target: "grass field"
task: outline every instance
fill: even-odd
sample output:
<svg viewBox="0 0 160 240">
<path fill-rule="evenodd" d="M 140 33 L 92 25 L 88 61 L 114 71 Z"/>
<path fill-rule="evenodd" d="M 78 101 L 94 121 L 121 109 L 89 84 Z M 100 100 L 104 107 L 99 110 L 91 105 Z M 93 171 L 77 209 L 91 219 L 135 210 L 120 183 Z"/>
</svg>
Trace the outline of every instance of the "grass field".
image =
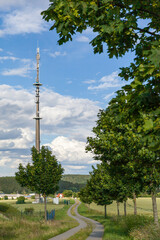
<svg viewBox="0 0 160 240">
<path fill-rule="evenodd" d="M 43 204 L 33 204 L 29 201 L 25 204 L 16 204 L 14 200 L 7 200 L 3 201 L 0 201 L 0 211 L 3 215 L 9 217 L 6 219 L 1 216 L 0 219 L 0 240 L 28 240 L 26 239 L 35 240 L 47 240 L 52 237 L 70 229 L 78 225 L 74 220 L 67 215 L 67 211 L 70 206 L 68 205 L 61 204 L 57 206 L 50 203 L 48 204 L 47 209 L 56 209 L 55 219 L 46 223 L 45 224 L 43 216 L 38 214 L 39 211 L 43 212 L 44 206 Z M 33 207 L 34 209 L 35 215 L 31 216 L 27 216 L 23 215 L 21 217 L 21 213 L 19 210 L 23 210 L 27 207 Z"/>
<path fill-rule="evenodd" d="M 2 203 L 9 204 L 14 207 L 20 211 L 24 211 L 26 207 L 27 208 L 34 208 L 34 212 L 44 212 L 44 205 L 43 203 L 39 204 L 32 204 L 32 201 L 34 200 L 25 200 L 25 204 L 16 204 L 16 200 L 2 200 L 1 199 L 0 204 Z M 63 204 L 55 205 L 57 204 L 52 204 L 52 202 L 48 202 L 47 205 L 47 210 L 50 211 L 53 209 L 57 210 L 63 208 L 64 205 Z"/>
<path fill-rule="evenodd" d="M 152 206 L 152 202 L 151 198 L 144 198 L 140 197 L 142 198 L 137 198 L 137 212 L 140 216 L 141 215 L 153 216 Z M 107 211 L 108 215 L 112 216 L 113 215 L 117 215 L 117 211 L 116 202 L 111 203 L 113 204 L 107 206 Z M 133 214 L 134 209 L 133 200 L 131 199 L 130 198 L 127 202 L 127 214 Z M 90 203 L 90 208 L 100 212 L 103 213 L 104 211 L 104 207 L 102 206 L 97 206 L 96 204 L 92 203 L 91 205 Z M 159 216 L 160 218 L 160 198 L 157 198 L 157 205 Z M 122 203 L 120 203 L 120 214 L 123 215 L 124 213 L 124 207 Z"/>
</svg>

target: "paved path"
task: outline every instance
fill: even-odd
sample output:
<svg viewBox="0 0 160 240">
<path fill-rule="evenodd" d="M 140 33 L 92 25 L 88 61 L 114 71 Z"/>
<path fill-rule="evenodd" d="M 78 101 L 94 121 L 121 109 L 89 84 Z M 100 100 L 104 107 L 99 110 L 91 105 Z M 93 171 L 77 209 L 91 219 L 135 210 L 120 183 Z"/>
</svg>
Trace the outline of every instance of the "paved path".
<svg viewBox="0 0 160 240">
<path fill-rule="evenodd" d="M 102 240 L 102 238 L 104 230 L 103 225 L 98 222 L 88 218 L 81 216 L 77 211 L 78 206 L 82 203 L 79 202 L 78 204 L 76 203 L 72 206 L 69 209 L 67 214 L 71 217 L 78 221 L 79 225 L 79 226 L 76 227 L 69 230 L 68 231 L 54 237 L 48 240 L 67 240 L 67 239 L 75 234 L 83 228 L 87 227 L 87 225 L 85 221 L 84 220 L 90 221 L 93 225 L 94 230 L 93 231 L 90 235 L 86 240 Z M 74 216 L 71 214 L 71 210 L 76 204 L 75 211 L 76 216 Z"/>
<path fill-rule="evenodd" d="M 72 207 L 71 205 L 71 208 L 70 207 L 67 213 L 69 216 L 73 218 L 74 218 L 77 222 L 78 220 L 79 226 L 76 227 L 69 230 L 68 231 L 54 237 L 48 240 L 65 240 L 69 238 L 70 237 L 75 234 L 83 228 L 85 228 L 87 225 L 84 221 L 75 216 L 74 217 L 71 213 L 71 210 L 76 204 L 75 211 L 76 213 L 77 211 L 77 209 L 80 204 L 79 202 L 79 204 L 75 203 Z"/>
</svg>

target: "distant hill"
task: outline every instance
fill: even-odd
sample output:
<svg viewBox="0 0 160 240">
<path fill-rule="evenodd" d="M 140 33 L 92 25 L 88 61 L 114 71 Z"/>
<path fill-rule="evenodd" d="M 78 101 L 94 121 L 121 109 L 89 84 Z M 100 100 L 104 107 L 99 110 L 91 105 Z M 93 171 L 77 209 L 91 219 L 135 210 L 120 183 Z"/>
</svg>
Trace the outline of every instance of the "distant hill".
<svg viewBox="0 0 160 240">
<path fill-rule="evenodd" d="M 59 192 L 63 192 L 65 190 L 71 190 L 75 192 L 79 192 L 82 187 L 84 187 L 87 182 L 87 180 L 91 177 L 88 175 L 63 175 L 62 179 L 59 183 Z M 15 177 L 0 177 L 0 191 L 6 193 L 21 193 L 25 192 L 27 193 L 31 191 L 26 188 L 22 188 L 15 179 Z"/>
<path fill-rule="evenodd" d="M 76 175 L 70 174 L 66 175 L 63 175 L 62 180 L 65 181 L 73 183 L 84 184 L 88 183 L 87 182 L 88 179 L 89 181 L 90 175 L 78 175 L 74 174 Z"/>
</svg>

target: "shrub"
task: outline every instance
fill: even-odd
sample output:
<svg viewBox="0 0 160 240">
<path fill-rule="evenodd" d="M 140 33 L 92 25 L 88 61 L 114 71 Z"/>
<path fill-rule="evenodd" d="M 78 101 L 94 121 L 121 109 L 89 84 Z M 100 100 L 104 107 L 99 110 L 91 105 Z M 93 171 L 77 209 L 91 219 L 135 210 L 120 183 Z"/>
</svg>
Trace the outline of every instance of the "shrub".
<svg viewBox="0 0 160 240">
<path fill-rule="evenodd" d="M 16 204 L 24 204 L 25 202 L 25 197 L 21 196 L 17 198 Z"/>
<path fill-rule="evenodd" d="M 4 200 L 8 200 L 8 196 L 4 196 Z"/>
<path fill-rule="evenodd" d="M 32 215 L 34 211 L 34 208 L 25 208 L 25 209 L 24 213 L 28 215 Z"/>
<path fill-rule="evenodd" d="M 31 199 L 35 199 L 35 195 L 33 195 L 32 194 Z"/>
<path fill-rule="evenodd" d="M 72 190 L 65 190 L 63 193 L 64 197 L 72 197 L 73 193 Z"/>
</svg>

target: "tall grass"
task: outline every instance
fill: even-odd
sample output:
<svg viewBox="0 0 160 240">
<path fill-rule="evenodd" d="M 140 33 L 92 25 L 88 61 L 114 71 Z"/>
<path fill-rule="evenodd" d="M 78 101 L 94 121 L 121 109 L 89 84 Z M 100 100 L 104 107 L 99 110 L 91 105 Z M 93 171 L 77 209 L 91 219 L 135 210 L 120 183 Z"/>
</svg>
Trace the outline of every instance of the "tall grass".
<svg viewBox="0 0 160 240">
<path fill-rule="evenodd" d="M 56 211 L 55 220 L 45 223 L 43 219 L 35 216 L 25 216 L 21 217 L 21 214 L 19 210 L 8 204 L 0 203 L 0 212 L 6 216 L 7 216 L 9 220 L 0 218 L 0 240 L 24 240 L 28 239 L 33 240 L 48 240 L 48 239 L 72 228 L 78 225 L 74 220 L 67 215 L 67 211 L 70 206 L 66 205 L 62 205 L 61 208 L 57 209 Z M 33 208 L 36 205 L 32 205 Z"/>
</svg>

